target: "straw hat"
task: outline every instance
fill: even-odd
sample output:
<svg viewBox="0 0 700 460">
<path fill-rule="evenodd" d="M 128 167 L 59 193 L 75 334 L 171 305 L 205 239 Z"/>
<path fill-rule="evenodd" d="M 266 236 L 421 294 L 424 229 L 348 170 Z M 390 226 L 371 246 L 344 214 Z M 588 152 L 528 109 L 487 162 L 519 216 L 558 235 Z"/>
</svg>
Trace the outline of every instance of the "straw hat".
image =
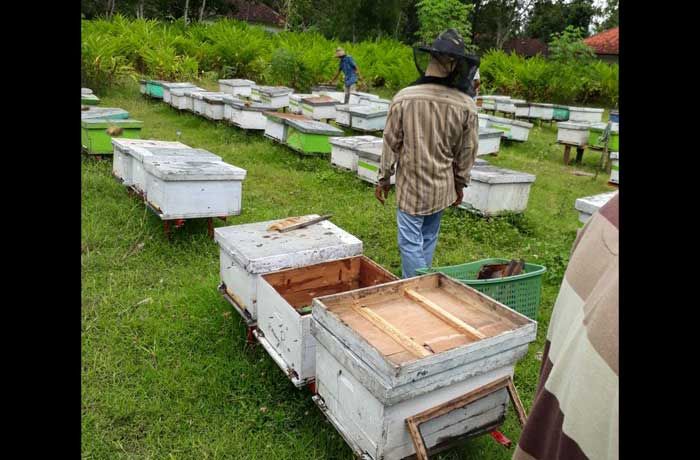
<svg viewBox="0 0 700 460">
<path fill-rule="evenodd" d="M 346 55 L 346 53 L 344 49 L 340 47 L 337 47 L 335 51 L 335 56 L 338 57 L 342 57 Z"/>
</svg>

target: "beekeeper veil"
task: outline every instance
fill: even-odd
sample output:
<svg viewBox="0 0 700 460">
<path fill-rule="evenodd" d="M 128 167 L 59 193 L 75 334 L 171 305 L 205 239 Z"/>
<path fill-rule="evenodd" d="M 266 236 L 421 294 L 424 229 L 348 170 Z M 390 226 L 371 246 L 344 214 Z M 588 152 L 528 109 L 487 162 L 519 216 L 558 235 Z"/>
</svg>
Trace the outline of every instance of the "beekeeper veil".
<svg viewBox="0 0 700 460">
<path fill-rule="evenodd" d="M 479 58 L 474 55 L 466 55 L 464 41 L 455 29 L 448 29 L 439 35 L 431 46 L 414 46 L 414 62 L 421 77 L 412 84 L 437 83 L 453 87 L 474 97 L 473 79 L 479 64 Z"/>
</svg>

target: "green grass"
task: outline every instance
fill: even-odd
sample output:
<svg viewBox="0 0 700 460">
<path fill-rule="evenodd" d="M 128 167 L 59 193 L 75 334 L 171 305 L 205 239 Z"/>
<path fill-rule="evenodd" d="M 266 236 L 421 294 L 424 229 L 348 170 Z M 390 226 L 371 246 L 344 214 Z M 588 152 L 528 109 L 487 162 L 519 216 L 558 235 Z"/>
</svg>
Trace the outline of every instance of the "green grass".
<svg viewBox="0 0 700 460">
<path fill-rule="evenodd" d="M 244 324 L 217 292 L 219 266 L 217 245 L 207 237 L 205 221 L 192 221 L 174 232 L 173 242 L 166 242 L 161 221 L 111 177 L 111 161 L 82 160 L 82 458 L 120 458 L 351 459 L 351 451 L 312 403 L 309 392 L 296 390 L 262 349 L 246 346 Z M 227 226 L 310 213 L 334 213 L 333 222 L 363 240 L 365 254 L 398 275 L 400 271 L 393 192 L 386 207 L 374 200 L 372 187 L 348 173 L 334 170 L 325 158 L 299 158 L 295 153 L 262 137 L 186 114 L 179 114 L 164 103 L 143 99 L 135 85 L 103 96 L 101 106 L 122 107 L 144 123 L 142 137 L 165 140 L 179 140 L 191 146 L 207 149 L 249 172 L 243 187 L 243 215 L 229 218 Z M 525 215 L 485 220 L 452 208 L 445 213 L 434 265 L 448 265 L 489 257 L 516 257 L 547 266 L 539 318 L 538 339 L 516 368 L 515 383 L 528 410 L 536 387 L 540 364 L 535 355 L 542 350 L 551 311 L 579 223 L 573 205 L 575 198 L 611 190 L 603 173 L 596 178 L 572 175 L 573 168 L 592 171 L 600 155 L 586 152 L 583 167 L 563 167 L 561 146 L 554 144 L 556 127 L 534 127 L 526 144 L 503 144 L 499 156 L 487 159 L 493 164 L 537 174 Z M 470 458 L 509 459 L 513 454 L 484 435 L 439 457 L 445 459 Z M 502 431 L 515 442 L 520 432 L 511 409 Z"/>
</svg>

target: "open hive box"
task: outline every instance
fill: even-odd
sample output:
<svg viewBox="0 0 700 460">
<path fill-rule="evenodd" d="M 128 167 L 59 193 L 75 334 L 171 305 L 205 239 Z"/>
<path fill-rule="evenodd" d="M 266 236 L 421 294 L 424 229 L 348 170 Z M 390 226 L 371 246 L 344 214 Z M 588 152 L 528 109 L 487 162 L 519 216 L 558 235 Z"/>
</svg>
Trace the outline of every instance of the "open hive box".
<svg viewBox="0 0 700 460">
<path fill-rule="evenodd" d="M 358 154 L 358 149 L 368 147 L 381 147 L 383 144 L 383 139 L 379 137 L 368 135 L 362 135 L 360 136 L 350 136 L 332 137 L 328 139 L 331 145 L 331 164 L 333 165 L 353 172 L 357 172 Z"/>
<path fill-rule="evenodd" d="M 479 141 L 477 155 L 478 156 L 498 153 L 500 147 L 500 143 L 502 132 L 501 130 L 484 127 L 479 127 Z"/>
<path fill-rule="evenodd" d="M 113 119 L 89 118 L 81 120 L 81 135 L 82 147 L 88 154 L 95 155 L 100 155 L 111 154 L 113 150 L 111 140 L 115 137 L 121 137 L 133 139 L 139 139 L 143 123 L 142 121 L 130 119 Z"/>
<path fill-rule="evenodd" d="M 316 120 L 311 120 L 285 119 L 284 121 L 288 128 L 286 144 L 291 148 L 301 153 L 312 154 L 323 154 L 331 152 L 331 146 L 329 142 L 329 137 L 336 136 L 342 136 L 344 133 L 341 129 Z"/>
<path fill-rule="evenodd" d="M 146 174 L 146 198 L 149 205 L 156 210 L 162 220 L 220 217 L 224 217 L 241 214 L 242 184 L 247 171 L 219 160 L 208 160 L 204 158 L 170 160 L 157 157 L 144 162 Z"/>
<path fill-rule="evenodd" d="M 351 124 L 352 129 L 365 132 L 370 132 L 383 131 L 385 126 L 388 112 L 388 106 L 370 103 L 368 104 L 354 106 L 350 108 Z"/>
<path fill-rule="evenodd" d="M 590 129 L 590 124 L 583 122 L 557 122 L 557 142 L 579 146 L 585 146 L 588 141 Z"/>
<path fill-rule="evenodd" d="M 133 183 L 133 150 L 138 147 L 145 148 L 165 148 L 188 149 L 188 146 L 180 142 L 140 139 L 111 138 L 111 142 L 113 147 L 113 163 L 112 174 L 126 186 L 131 186 Z"/>
<path fill-rule="evenodd" d="M 302 99 L 302 112 L 304 115 L 313 119 L 320 120 L 335 119 L 336 115 L 335 105 L 337 105 L 337 101 L 333 98 L 329 96 L 313 96 Z"/>
<path fill-rule="evenodd" d="M 179 110 L 186 110 L 194 113 L 194 99 L 192 96 L 193 93 L 200 92 L 205 92 L 208 90 L 198 87 L 192 87 L 194 88 L 179 89 L 175 89 L 171 90 L 171 105 Z"/>
<path fill-rule="evenodd" d="M 485 216 L 491 216 L 506 213 L 521 213 L 526 210 L 531 186 L 537 177 L 531 174 L 487 165 L 472 168 L 470 185 L 464 188 L 464 195 L 460 207 Z"/>
<path fill-rule="evenodd" d="M 220 91 L 234 96 L 248 97 L 251 93 L 251 90 L 255 82 L 250 80 L 244 79 L 219 79 L 218 82 Z"/>
<path fill-rule="evenodd" d="M 362 241 L 327 220 L 306 227 L 281 233 L 268 228 L 277 221 L 261 222 L 215 228 L 215 239 L 220 249 L 220 274 L 222 283 L 220 288 L 233 302 L 236 310 L 250 325 L 258 320 L 257 306 L 258 294 L 258 283 L 261 275 L 285 269 L 301 267 L 318 263 L 362 254 Z M 320 217 L 316 214 L 302 217 L 309 218 Z"/>
<path fill-rule="evenodd" d="M 406 419 L 503 378 L 512 377 L 516 362 L 526 354 L 528 346 L 536 337 L 536 322 L 516 312 L 471 288 L 455 281 L 442 274 L 437 273 L 314 299 L 312 333 L 316 340 L 316 402 L 358 455 L 366 455 L 373 459 L 400 459 L 415 454 L 415 449 L 406 424 Z M 422 425 L 421 433 L 427 448 L 436 447 L 442 440 L 485 433 L 496 428 L 505 420 L 508 395 L 502 388 L 464 407 L 453 410 Z"/>
<path fill-rule="evenodd" d="M 302 114 L 302 100 L 305 98 L 314 96 L 313 94 L 303 93 L 294 93 L 289 96 L 289 105 L 288 109 L 290 113 L 297 114 Z"/>
<path fill-rule="evenodd" d="M 185 89 L 196 88 L 196 85 L 189 82 L 163 82 L 161 85 L 163 89 L 163 102 L 168 103 L 166 104 L 171 104 L 172 98 L 172 90 L 177 89 Z"/>
<path fill-rule="evenodd" d="M 295 113 L 275 112 L 263 112 L 263 114 L 266 118 L 266 120 L 264 136 L 281 143 L 287 143 L 288 127 L 284 121 L 289 119 L 304 120 L 311 120 L 311 119 L 303 115 Z"/>
<path fill-rule="evenodd" d="M 256 335 L 259 341 L 294 384 L 299 387 L 315 379 L 315 340 L 310 334 L 312 300 L 316 297 L 344 292 L 397 280 L 396 276 L 381 267 L 368 258 L 361 255 L 262 275 L 258 288 L 258 319 Z"/>
<path fill-rule="evenodd" d="M 239 100 L 232 96 L 228 96 L 223 99 L 225 104 L 224 111 L 224 118 L 237 127 L 248 130 L 265 130 L 267 121 L 264 112 L 275 112 L 276 108 L 268 104 Z"/>
</svg>

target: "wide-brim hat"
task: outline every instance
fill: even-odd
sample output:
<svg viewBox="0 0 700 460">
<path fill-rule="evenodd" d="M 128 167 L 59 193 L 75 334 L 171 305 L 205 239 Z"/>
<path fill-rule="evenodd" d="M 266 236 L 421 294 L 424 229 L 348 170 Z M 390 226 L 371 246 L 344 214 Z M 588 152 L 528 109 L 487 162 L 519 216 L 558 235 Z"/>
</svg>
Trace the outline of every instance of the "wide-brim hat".
<svg viewBox="0 0 700 460">
<path fill-rule="evenodd" d="M 433 54 L 440 54 L 459 59 L 464 59 L 471 62 L 475 65 L 479 65 L 479 60 L 478 56 L 467 54 L 465 48 L 464 40 L 455 29 L 448 29 L 440 34 L 431 45 L 424 45 L 416 46 L 415 49 Z"/>
</svg>

